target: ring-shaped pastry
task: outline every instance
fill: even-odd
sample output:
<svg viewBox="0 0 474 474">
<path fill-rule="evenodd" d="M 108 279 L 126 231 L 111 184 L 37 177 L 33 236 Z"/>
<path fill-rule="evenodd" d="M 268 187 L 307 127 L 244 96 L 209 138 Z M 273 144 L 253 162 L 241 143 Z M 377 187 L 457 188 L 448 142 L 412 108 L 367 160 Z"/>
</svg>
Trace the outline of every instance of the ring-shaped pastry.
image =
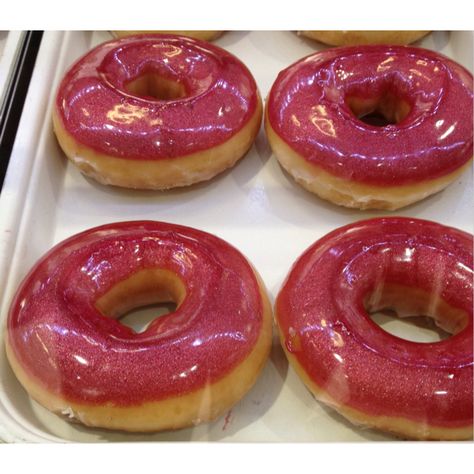
<svg viewBox="0 0 474 474">
<path fill-rule="evenodd" d="M 431 439 L 471 439 L 473 432 L 473 240 L 470 234 L 429 221 L 397 217 L 375 219 L 357 222 L 331 232 L 309 247 L 294 264 L 276 299 L 275 315 L 283 347 L 291 364 L 313 394 L 356 424 L 376 428 L 410 438 Z M 374 322 L 368 314 L 385 309 L 395 310 L 400 317 L 422 315 L 433 317 L 436 324 L 453 335 L 438 342 L 420 343 L 407 340 L 388 333 Z"/>
<path fill-rule="evenodd" d="M 372 44 L 406 45 L 418 41 L 429 33 L 429 31 L 404 31 L 378 30 L 358 31 L 354 30 L 338 31 L 328 31 L 301 31 L 300 34 L 309 38 L 331 46 L 346 46 Z"/>
<path fill-rule="evenodd" d="M 32 397 L 49 410 L 90 426 L 131 431 L 154 431 L 179 428 L 215 419 L 241 399 L 254 383 L 266 361 L 271 345 L 271 310 L 264 288 L 254 270 L 241 253 L 224 241 L 210 234 L 183 226 L 149 221 L 109 224 L 80 233 L 58 244 L 36 264 L 21 284 L 12 303 L 7 325 L 6 349 L 10 363 L 19 380 Z M 153 320 L 143 332 L 136 332 L 117 319 L 137 306 L 170 301 L 177 305 L 176 310 Z"/>
<path fill-rule="evenodd" d="M 323 198 L 343 206 L 365 209 L 372 208 L 393 210 L 411 204 L 443 189 L 469 167 L 473 154 L 473 77 L 465 68 L 440 54 L 420 48 L 397 46 L 360 46 L 356 47 L 335 48 L 313 54 L 293 64 L 279 74 L 270 91 L 266 105 L 266 132 L 273 151 L 280 163 L 299 184 Z"/>
<path fill-rule="evenodd" d="M 235 164 L 249 150 L 260 128 L 262 111 L 261 101 L 255 81 L 246 66 L 232 54 L 210 43 L 180 36 L 155 34 L 132 36 L 103 43 L 79 59 L 66 73 L 59 86 L 53 110 L 54 129 L 60 145 L 67 156 L 83 173 L 104 184 L 143 189 L 166 189 L 190 184 L 209 179 Z"/>
<path fill-rule="evenodd" d="M 181 36 L 185 36 L 205 41 L 212 41 L 220 37 L 223 33 L 222 31 L 206 30 L 189 30 L 185 31 L 169 30 L 138 30 L 134 31 L 124 30 L 112 31 L 114 35 L 120 38 L 140 34 L 172 34 Z"/>
</svg>

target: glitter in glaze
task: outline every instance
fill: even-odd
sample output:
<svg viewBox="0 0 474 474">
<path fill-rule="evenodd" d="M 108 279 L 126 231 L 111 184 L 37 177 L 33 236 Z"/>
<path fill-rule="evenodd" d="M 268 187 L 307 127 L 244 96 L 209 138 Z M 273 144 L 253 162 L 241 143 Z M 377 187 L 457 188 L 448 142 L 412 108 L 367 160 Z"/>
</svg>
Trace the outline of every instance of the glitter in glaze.
<svg viewBox="0 0 474 474">
<path fill-rule="evenodd" d="M 227 51 L 203 41 L 170 35 L 140 35 L 103 43 L 89 52 L 75 63 L 65 75 L 59 87 L 55 103 L 58 114 L 66 131 L 78 142 L 106 155 L 137 160 L 156 160 L 183 156 L 204 150 L 221 144 L 228 140 L 248 123 L 258 106 L 257 84 L 243 63 Z M 132 81 L 147 75 L 153 75 L 184 86 L 185 97 L 168 100 L 159 100 L 153 97 L 139 96 L 128 91 L 127 87 Z"/>
<path fill-rule="evenodd" d="M 73 401 L 99 405 L 108 402 L 123 406 L 180 395 L 212 383 L 234 369 L 254 348 L 262 327 L 263 309 L 259 287 L 252 269 L 244 257 L 230 245 L 211 234 L 181 226 L 149 221 L 139 221 L 106 225 L 80 233 L 57 245 L 38 262 L 20 286 L 12 303 L 8 319 L 9 344 L 26 372 L 34 375 L 51 391 Z M 140 334 L 116 320 L 102 315 L 94 303 L 115 285 L 138 271 L 150 268 L 166 269 L 179 276 L 186 289 L 186 296 L 175 312 L 157 318 Z"/>
<path fill-rule="evenodd" d="M 312 245 L 295 263 L 277 297 L 276 316 L 286 350 L 293 355 L 313 382 L 339 404 L 358 410 L 366 415 L 397 417 L 444 427 L 472 426 L 473 412 L 473 242 L 472 235 L 428 221 L 396 217 L 361 221 L 335 230 Z M 389 334 L 371 320 L 364 308 L 364 298 L 388 283 L 427 291 L 434 303 L 440 298 L 466 314 L 467 326 L 456 334 L 442 341 L 431 343 L 416 343 Z"/>
<path fill-rule="evenodd" d="M 281 72 L 273 85 L 268 98 L 268 120 L 275 133 L 306 160 L 341 178 L 370 184 L 393 185 L 419 182 L 429 178 L 436 178 L 454 171 L 473 157 L 473 77 L 465 68 L 444 56 L 422 48 L 378 45 L 327 49 L 302 59 Z M 388 95 L 407 103 L 410 111 L 400 122 L 381 127 L 367 124 L 357 118 L 348 105 L 348 99 L 369 100 Z"/>
</svg>

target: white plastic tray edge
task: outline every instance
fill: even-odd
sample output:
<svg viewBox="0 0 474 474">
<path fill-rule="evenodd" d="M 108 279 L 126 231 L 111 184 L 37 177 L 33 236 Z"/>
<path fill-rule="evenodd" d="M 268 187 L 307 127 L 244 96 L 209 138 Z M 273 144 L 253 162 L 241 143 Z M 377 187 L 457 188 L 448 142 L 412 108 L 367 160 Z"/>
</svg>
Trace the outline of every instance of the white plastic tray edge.
<svg viewBox="0 0 474 474">
<path fill-rule="evenodd" d="M 16 239 L 11 237 L 19 234 L 26 221 L 25 217 L 29 212 L 23 212 L 31 202 L 28 198 L 32 195 L 33 189 L 29 186 L 31 177 L 34 173 L 34 168 L 42 165 L 40 161 L 35 159 L 38 151 L 36 137 L 41 136 L 41 127 L 50 127 L 48 119 L 42 121 L 35 120 L 36 127 L 30 127 L 25 125 L 31 123 L 31 119 L 28 115 L 28 110 L 47 118 L 48 97 L 41 94 L 42 82 L 37 80 L 38 75 L 53 83 L 55 74 L 58 74 L 54 65 L 60 58 L 59 50 L 64 33 L 60 32 L 54 32 L 44 37 L 37 60 L 38 65 L 45 64 L 50 66 L 47 71 L 37 67 L 33 73 L 24 107 L 24 111 L 18 127 L 18 132 L 12 152 L 12 156 L 21 155 L 24 161 L 12 160 L 9 165 L 0 198 L 0 295 L 5 295 L 5 286 L 8 268 L 17 250 Z M 0 425 L 0 438 L 8 442 L 33 441 L 45 441 L 43 437 L 35 433 L 27 433 L 21 437 L 17 431 L 8 429 L 8 420 L 3 419 Z M 8 409 L 0 387 L 0 405 L 8 414 Z M 6 307 L 6 301 L 2 301 L 2 306 Z M 4 331 L 4 322 L 0 330 Z M 58 438 L 54 441 L 63 441 Z"/>
<path fill-rule="evenodd" d="M 41 94 L 40 83 L 36 81 L 37 76 L 45 76 L 52 84 L 55 70 L 52 66 L 46 73 L 38 66 L 33 74 L 24 107 L 24 111 L 18 127 L 18 131 L 11 156 L 21 156 L 22 160 L 11 159 L 6 175 L 0 198 L 0 294 L 3 294 L 6 268 L 10 263 L 13 255 L 15 241 L 10 235 L 17 235 L 24 220 L 26 207 L 33 190 L 29 187 L 29 182 L 35 168 L 41 166 L 36 157 L 38 149 L 36 137 L 40 136 L 42 127 L 49 126 L 49 119 L 37 121 L 35 127 L 30 127 L 31 119 L 28 111 L 47 118 L 47 102 L 48 98 Z M 61 43 L 62 33 L 57 33 L 44 39 L 37 61 L 38 64 L 45 63 L 50 65 L 58 60 L 58 50 Z"/>
</svg>

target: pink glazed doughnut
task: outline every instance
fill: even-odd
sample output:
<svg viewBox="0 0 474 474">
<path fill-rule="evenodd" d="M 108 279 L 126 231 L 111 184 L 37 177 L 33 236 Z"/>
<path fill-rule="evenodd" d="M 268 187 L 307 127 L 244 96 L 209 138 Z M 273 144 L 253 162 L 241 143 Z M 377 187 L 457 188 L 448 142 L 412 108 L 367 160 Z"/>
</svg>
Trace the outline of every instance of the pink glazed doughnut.
<svg viewBox="0 0 474 474">
<path fill-rule="evenodd" d="M 372 208 L 393 210 L 411 204 L 443 189 L 469 167 L 473 153 L 473 79 L 471 73 L 450 59 L 434 52 L 413 47 L 379 45 L 337 48 L 329 49 L 304 58 L 281 72 L 272 87 L 266 105 L 266 132 L 272 148 L 280 163 L 299 184 L 323 198 L 340 205 L 364 209 Z"/>
<path fill-rule="evenodd" d="M 31 397 L 50 410 L 89 426 L 143 432 L 179 428 L 214 419 L 230 408 L 250 389 L 267 359 L 271 342 L 271 310 L 263 285 L 249 263 L 236 249 L 217 237 L 191 228 L 159 222 L 140 221 L 110 224 L 82 232 L 60 243 L 39 260 L 21 284 L 12 303 L 8 318 L 6 344 L 8 359 L 17 377 Z M 140 334 L 116 320 L 133 307 L 170 300 L 178 304 L 175 311 L 156 319 Z"/>
<path fill-rule="evenodd" d="M 330 30 L 316 31 L 301 31 L 299 34 L 311 39 L 333 46 L 347 46 L 352 45 L 375 44 L 407 45 L 419 40 L 429 33 L 429 31 L 414 31 L 404 30 L 400 31 L 386 30 L 374 30 L 364 31 L 350 30 L 338 31 Z"/>
<path fill-rule="evenodd" d="M 335 230 L 316 242 L 296 261 L 277 297 L 275 314 L 282 345 L 291 364 L 316 398 L 330 405 L 352 422 L 417 439 L 471 439 L 473 434 L 473 240 L 471 234 L 423 220 L 395 217 L 360 221 Z M 383 309 L 394 309 L 399 316 L 424 315 L 434 318 L 436 324 L 453 335 L 447 339 L 432 343 L 417 343 L 391 335 L 371 320 L 368 314 Z"/>
<path fill-rule="evenodd" d="M 233 55 L 218 47 L 199 40 L 173 35 L 135 35 L 100 44 L 76 62 L 65 75 L 59 86 L 53 111 L 53 124 L 60 146 L 71 161 L 86 175 L 104 184 L 143 189 L 163 189 L 187 185 L 209 179 L 235 164 L 250 148 L 260 128 L 262 109 L 261 101 L 255 81 L 245 65 Z"/>
<path fill-rule="evenodd" d="M 223 31 L 209 30 L 191 30 L 179 31 L 175 30 L 171 31 L 160 30 L 162 31 L 154 30 L 138 30 L 134 31 L 122 30 L 112 31 L 115 36 L 120 38 L 123 37 L 140 34 L 160 33 L 165 34 L 170 34 L 184 36 L 206 41 L 212 41 L 218 38 L 222 35 Z"/>
</svg>

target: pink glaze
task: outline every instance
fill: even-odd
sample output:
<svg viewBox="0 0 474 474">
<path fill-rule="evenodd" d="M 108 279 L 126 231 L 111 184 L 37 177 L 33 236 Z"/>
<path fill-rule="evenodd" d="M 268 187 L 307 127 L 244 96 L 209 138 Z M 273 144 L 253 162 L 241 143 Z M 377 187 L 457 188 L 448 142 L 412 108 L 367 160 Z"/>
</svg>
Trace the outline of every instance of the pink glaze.
<svg viewBox="0 0 474 474">
<path fill-rule="evenodd" d="M 281 72 L 272 87 L 268 100 L 268 119 L 272 128 L 288 145 L 305 159 L 338 177 L 376 185 L 397 185 L 439 177 L 452 172 L 473 157 L 473 77 L 466 69 L 446 57 L 424 49 L 412 47 L 379 45 L 327 49 L 302 59 Z M 380 127 L 366 124 L 357 118 L 346 103 L 348 98 L 369 99 L 382 97 L 387 94 L 409 103 L 410 111 L 401 122 Z"/>
<path fill-rule="evenodd" d="M 361 221 L 335 230 L 312 245 L 295 263 L 277 298 L 276 315 L 286 348 L 295 358 L 314 383 L 329 394 L 337 403 L 351 407 L 372 416 L 400 417 L 436 426 L 456 427 L 473 425 L 473 240 L 470 234 L 428 221 L 395 217 Z M 433 295 L 433 301 L 440 297 L 454 307 L 465 310 L 469 318 L 467 326 L 457 334 L 436 343 L 416 343 L 391 335 L 373 322 L 365 310 L 363 300 L 378 287 L 387 283 L 399 284 L 424 290 Z"/>
<path fill-rule="evenodd" d="M 12 350 L 26 372 L 36 377 L 45 388 L 69 400 L 91 404 L 111 403 L 124 406 L 181 395 L 202 388 L 231 372 L 254 348 L 262 327 L 263 309 L 259 287 L 250 265 L 237 250 L 219 238 L 195 229 L 160 222 L 138 221 L 111 224 L 85 231 L 58 244 L 37 263 L 22 283 L 13 301 L 8 318 L 8 336 Z M 180 277 L 188 293 L 176 311 L 155 319 L 143 333 L 136 333 L 116 320 L 104 316 L 94 307 L 95 302 L 114 285 L 138 271 L 152 268 L 168 269 Z"/>
<path fill-rule="evenodd" d="M 177 157 L 201 151 L 224 143 L 246 125 L 255 112 L 258 104 L 257 88 L 254 79 L 243 63 L 230 53 L 218 47 L 202 41 L 184 37 L 157 34 L 134 36 L 107 42 L 99 45 L 76 62 L 68 71 L 60 84 L 56 100 L 56 109 L 65 129 L 78 142 L 97 151 L 111 156 L 139 160 L 155 160 Z M 164 100 L 133 95 L 126 88 L 127 84 L 141 76 L 150 73 L 180 83 L 185 87 L 186 97 L 172 100 Z"/>
</svg>

